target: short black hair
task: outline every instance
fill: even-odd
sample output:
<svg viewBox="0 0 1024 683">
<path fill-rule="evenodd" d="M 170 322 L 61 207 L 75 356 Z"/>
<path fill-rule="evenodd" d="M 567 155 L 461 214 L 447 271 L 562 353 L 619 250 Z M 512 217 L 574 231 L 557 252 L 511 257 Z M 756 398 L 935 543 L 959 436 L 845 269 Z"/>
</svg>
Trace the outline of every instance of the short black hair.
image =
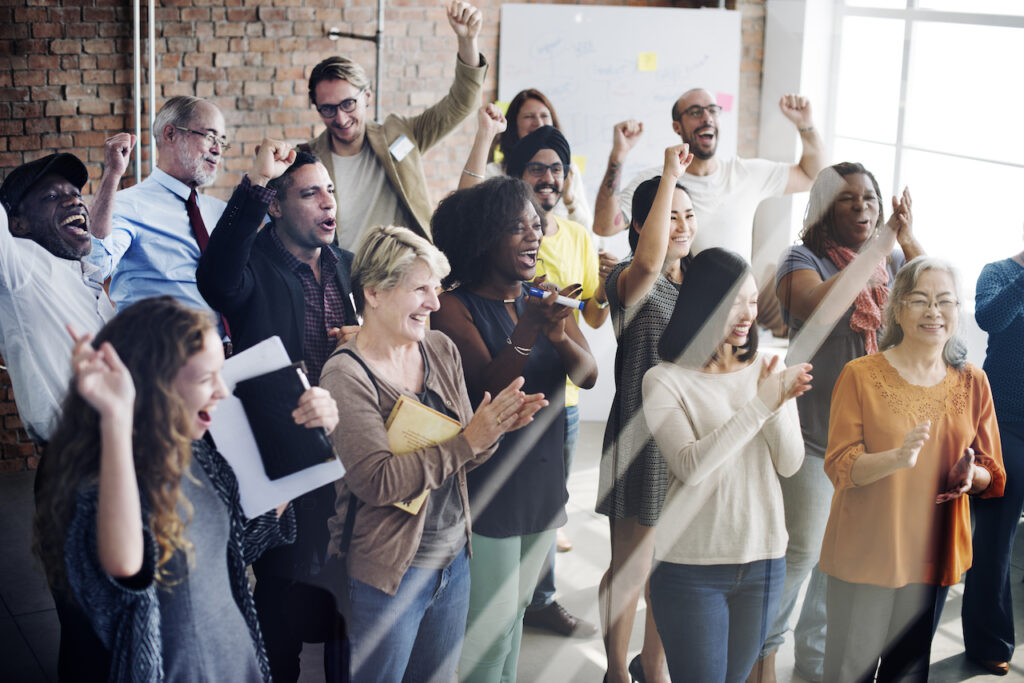
<svg viewBox="0 0 1024 683">
<path fill-rule="evenodd" d="M 496 176 L 472 187 L 456 191 L 441 201 L 431 219 L 431 228 L 435 244 L 448 258 L 452 270 L 442 283 L 446 289 L 454 285 L 471 286 L 481 282 L 490 267 L 489 253 L 497 243 L 520 218 L 526 204 L 532 205 L 539 216 L 542 212 L 535 199 L 532 188 L 522 180 L 508 176 Z"/>
<path fill-rule="evenodd" d="M 295 159 L 291 165 L 278 177 L 270 180 L 267 184 L 268 189 L 275 191 L 277 198 L 281 198 L 291 186 L 293 181 L 291 177 L 294 171 L 303 166 L 317 163 L 321 163 L 319 158 L 309 152 L 301 151 L 297 151 Z"/>
<path fill-rule="evenodd" d="M 749 264 L 737 253 L 719 248 L 710 248 L 699 253 L 688 267 L 670 320 L 659 341 L 658 352 L 663 361 L 680 362 L 685 352 L 701 367 L 705 367 L 715 359 L 717 350 L 722 342 L 721 331 L 725 328 L 731 308 L 731 300 L 736 291 L 751 271 Z M 758 346 L 757 327 L 753 323 L 746 342 L 737 358 L 742 361 L 748 361 L 756 355 Z"/>
</svg>

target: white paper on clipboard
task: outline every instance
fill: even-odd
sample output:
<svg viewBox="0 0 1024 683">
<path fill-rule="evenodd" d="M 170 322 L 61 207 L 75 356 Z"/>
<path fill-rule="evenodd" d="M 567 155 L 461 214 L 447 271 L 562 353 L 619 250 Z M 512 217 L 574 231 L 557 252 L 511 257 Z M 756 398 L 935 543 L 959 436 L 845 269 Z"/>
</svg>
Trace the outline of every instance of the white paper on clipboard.
<svg viewBox="0 0 1024 683">
<path fill-rule="evenodd" d="M 303 494 L 341 478 L 346 470 L 337 458 L 329 462 L 316 465 L 276 480 L 270 480 L 266 475 L 253 434 L 241 402 L 233 393 L 237 382 L 289 366 L 291 362 L 280 338 L 274 336 L 228 359 L 223 366 L 222 375 L 229 395 L 218 404 L 210 429 L 218 450 L 232 468 L 238 481 L 241 507 L 248 518 L 256 517 Z"/>
</svg>

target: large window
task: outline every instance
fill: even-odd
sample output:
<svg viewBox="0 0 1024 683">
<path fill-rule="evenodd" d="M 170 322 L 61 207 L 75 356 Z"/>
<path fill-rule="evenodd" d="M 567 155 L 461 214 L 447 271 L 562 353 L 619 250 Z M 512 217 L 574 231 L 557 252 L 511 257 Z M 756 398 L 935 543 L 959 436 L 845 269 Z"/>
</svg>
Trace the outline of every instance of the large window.
<svg viewBox="0 0 1024 683">
<path fill-rule="evenodd" d="M 928 252 L 955 262 L 964 274 L 965 306 L 972 310 L 975 281 L 984 264 L 1021 251 L 1024 220 L 1024 64 L 1024 0 L 837 0 L 837 33 L 830 127 L 833 159 L 860 161 L 875 173 L 884 192 L 892 194 L 909 185 L 914 201 L 915 230 Z"/>
</svg>

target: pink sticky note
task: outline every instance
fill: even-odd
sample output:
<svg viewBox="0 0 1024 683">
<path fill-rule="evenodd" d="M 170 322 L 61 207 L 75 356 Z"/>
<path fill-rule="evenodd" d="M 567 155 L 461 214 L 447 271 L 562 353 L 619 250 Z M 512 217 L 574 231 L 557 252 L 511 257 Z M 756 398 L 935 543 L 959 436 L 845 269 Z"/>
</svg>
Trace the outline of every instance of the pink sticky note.
<svg viewBox="0 0 1024 683">
<path fill-rule="evenodd" d="M 732 109 L 734 101 L 734 95 L 720 92 L 716 94 L 716 101 L 722 108 L 726 112 L 730 112 Z"/>
</svg>

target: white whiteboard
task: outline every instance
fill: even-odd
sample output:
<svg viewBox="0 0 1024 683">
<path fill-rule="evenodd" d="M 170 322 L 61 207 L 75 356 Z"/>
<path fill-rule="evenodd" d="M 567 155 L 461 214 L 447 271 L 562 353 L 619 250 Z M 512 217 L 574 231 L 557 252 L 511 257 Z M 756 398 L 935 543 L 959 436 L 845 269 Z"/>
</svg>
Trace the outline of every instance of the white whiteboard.
<svg viewBox="0 0 1024 683">
<path fill-rule="evenodd" d="M 709 90 L 722 106 L 718 155 L 735 156 L 737 141 L 741 49 L 741 12 L 731 10 L 528 4 L 503 4 L 501 12 L 498 88 L 499 101 L 509 102 L 522 88 L 537 88 L 551 100 L 574 155 L 582 170 L 587 196 L 592 206 L 606 168 L 614 123 L 631 118 L 644 122 L 644 134 L 624 166 L 623 185 L 640 170 L 663 163 L 664 149 L 681 141 L 672 130 L 671 107 L 682 93 L 697 86 Z M 614 389 L 613 364 L 615 344 L 610 322 L 597 331 L 581 325 L 600 367 L 597 387 L 581 394 L 580 408 L 582 420 L 602 421 L 607 418 Z M 630 251 L 624 233 L 604 242 L 604 248 L 622 258 Z"/>
<path fill-rule="evenodd" d="M 728 157 L 736 154 L 741 46 L 741 12 L 731 10 L 529 4 L 503 4 L 501 11 L 498 100 L 508 102 L 520 90 L 533 87 L 544 93 L 553 103 L 574 156 L 585 157 L 584 182 L 592 205 L 606 166 L 614 123 L 634 117 L 644 123 L 645 134 L 630 156 L 624 173 L 627 182 L 633 172 L 662 162 L 664 148 L 680 141 L 671 126 L 671 107 L 683 91 L 700 86 L 715 94 L 726 109 L 720 116 L 719 155 Z M 641 55 L 654 55 L 654 70 L 640 70 Z"/>
</svg>

